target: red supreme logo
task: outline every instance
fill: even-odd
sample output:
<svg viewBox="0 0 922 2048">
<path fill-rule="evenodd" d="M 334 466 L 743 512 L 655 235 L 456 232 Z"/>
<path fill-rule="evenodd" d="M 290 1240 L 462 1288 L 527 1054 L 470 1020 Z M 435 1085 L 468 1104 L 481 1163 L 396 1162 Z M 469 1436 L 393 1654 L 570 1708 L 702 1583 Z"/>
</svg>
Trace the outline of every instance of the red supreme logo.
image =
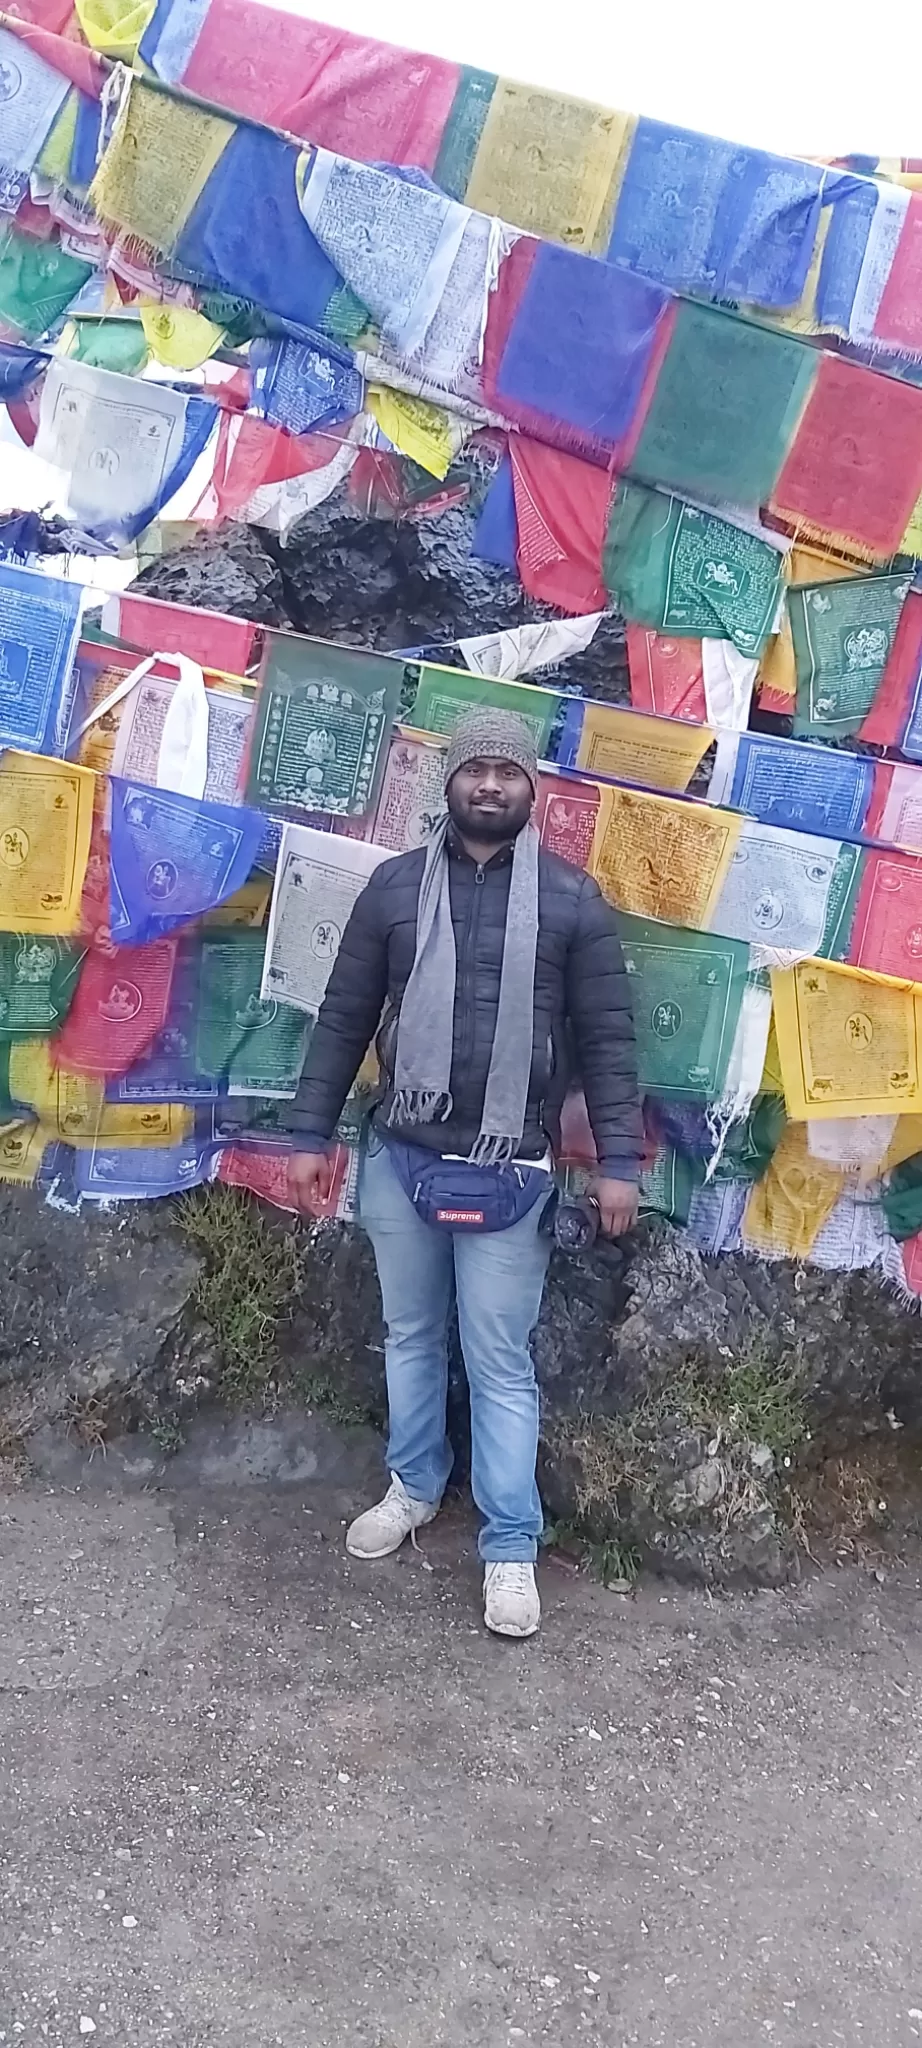
<svg viewBox="0 0 922 2048">
<path fill-rule="evenodd" d="M 484 1219 L 484 1213 L 482 1209 L 440 1209 L 436 1212 L 438 1222 L 454 1225 L 473 1224 L 483 1225 Z"/>
</svg>

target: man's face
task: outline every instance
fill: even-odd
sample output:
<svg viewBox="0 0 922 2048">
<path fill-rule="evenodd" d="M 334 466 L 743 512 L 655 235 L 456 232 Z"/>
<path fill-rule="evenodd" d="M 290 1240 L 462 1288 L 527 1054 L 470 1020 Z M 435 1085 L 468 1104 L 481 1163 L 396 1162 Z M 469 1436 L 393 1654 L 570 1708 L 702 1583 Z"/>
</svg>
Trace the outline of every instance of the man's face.
<svg viewBox="0 0 922 2048">
<path fill-rule="evenodd" d="M 482 841 L 508 842 L 515 838 L 528 822 L 534 801 L 534 794 L 530 780 L 523 770 L 513 762 L 492 757 L 478 757 L 463 765 L 452 777 L 445 795 L 451 819 L 461 833 Z"/>
</svg>

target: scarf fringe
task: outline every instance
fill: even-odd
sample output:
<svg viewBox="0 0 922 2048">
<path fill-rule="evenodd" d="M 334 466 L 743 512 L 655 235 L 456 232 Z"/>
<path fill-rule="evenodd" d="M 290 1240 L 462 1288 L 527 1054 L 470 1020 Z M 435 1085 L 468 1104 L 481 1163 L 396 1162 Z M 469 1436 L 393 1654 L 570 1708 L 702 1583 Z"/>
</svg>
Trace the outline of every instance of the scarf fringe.
<svg viewBox="0 0 922 2048">
<path fill-rule="evenodd" d="M 402 1124 L 421 1125 L 444 1121 L 450 1117 L 453 1109 L 453 1098 L 449 1091 L 430 1089 L 404 1089 L 395 1092 L 385 1120 L 389 1129 Z"/>
<path fill-rule="evenodd" d="M 510 1136 L 502 1136 L 481 1132 L 478 1136 L 469 1154 L 469 1161 L 479 1168 L 490 1168 L 509 1164 L 515 1156 L 516 1140 Z"/>
</svg>

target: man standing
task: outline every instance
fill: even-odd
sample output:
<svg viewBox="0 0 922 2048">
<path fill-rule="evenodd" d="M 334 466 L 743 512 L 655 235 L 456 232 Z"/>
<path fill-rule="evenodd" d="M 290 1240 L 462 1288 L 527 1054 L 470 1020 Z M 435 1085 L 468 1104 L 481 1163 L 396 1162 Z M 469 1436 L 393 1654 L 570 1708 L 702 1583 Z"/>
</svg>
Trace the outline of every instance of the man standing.
<svg viewBox="0 0 922 2048">
<path fill-rule="evenodd" d="M 500 1635 L 531 1636 L 541 1619 L 534 1565 L 543 1518 L 536 1482 L 539 1404 L 529 1340 L 539 1312 L 551 1241 L 540 1222 L 552 1196 L 551 1153 L 569 1080 L 579 1073 L 600 1164 L 592 1189 L 604 1231 L 618 1235 L 635 1221 L 642 1138 L 630 997 L 614 913 L 586 873 L 541 848 L 532 817 L 538 762 L 529 729 L 519 717 L 488 708 L 466 714 L 451 736 L 444 771 L 448 814 L 424 846 L 379 865 L 353 907 L 327 987 L 290 1123 L 299 1149 L 290 1162 L 290 1190 L 303 1207 L 327 1192 L 326 1148 L 375 1028 L 383 1091 L 374 1115 L 359 1193 L 359 1214 L 374 1248 L 386 1324 L 390 1488 L 347 1532 L 347 1549 L 357 1558 L 383 1558 L 437 1513 L 453 1455 L 446 1436 L 447 1324 L 454 1296 L 471 1398 L 472 1490 L 481 1513 L 486 1625 Z"/>
</svg>

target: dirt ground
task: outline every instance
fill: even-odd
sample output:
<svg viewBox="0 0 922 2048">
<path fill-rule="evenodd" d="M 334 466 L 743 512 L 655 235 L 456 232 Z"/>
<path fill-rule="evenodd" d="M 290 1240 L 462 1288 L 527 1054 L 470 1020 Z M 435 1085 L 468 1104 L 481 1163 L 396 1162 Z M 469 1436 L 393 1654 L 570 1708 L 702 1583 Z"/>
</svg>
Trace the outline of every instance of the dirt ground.
<svg viewBox="0 0 922 2048">
<path fill-rule="evenodd" d="M 794 1591 L 717 1598 L 646 1579 L 630 1600 L 543 1563 L 544 1629 L 533 1643 L 498 1644 L 482 1631 L 473 1523 L 455 1507 L 398 1559 L 365 1568 L 344 1557 L 341 1524 L 357 1498 L 294 1472 L 288 1484 L 232 1473 L 220 1457 L 163 1484 L 108 1459 L 0 1493 L 0 2043 L 155 2042 L 162 2048 L 563 2048 L 576 2041 L 608 2048 L 893 2048 L 922 2039 L 922 1654 L 919 1548 L 875 1571 L 857 1562 L 812 1577 Z"/>
</svg>

